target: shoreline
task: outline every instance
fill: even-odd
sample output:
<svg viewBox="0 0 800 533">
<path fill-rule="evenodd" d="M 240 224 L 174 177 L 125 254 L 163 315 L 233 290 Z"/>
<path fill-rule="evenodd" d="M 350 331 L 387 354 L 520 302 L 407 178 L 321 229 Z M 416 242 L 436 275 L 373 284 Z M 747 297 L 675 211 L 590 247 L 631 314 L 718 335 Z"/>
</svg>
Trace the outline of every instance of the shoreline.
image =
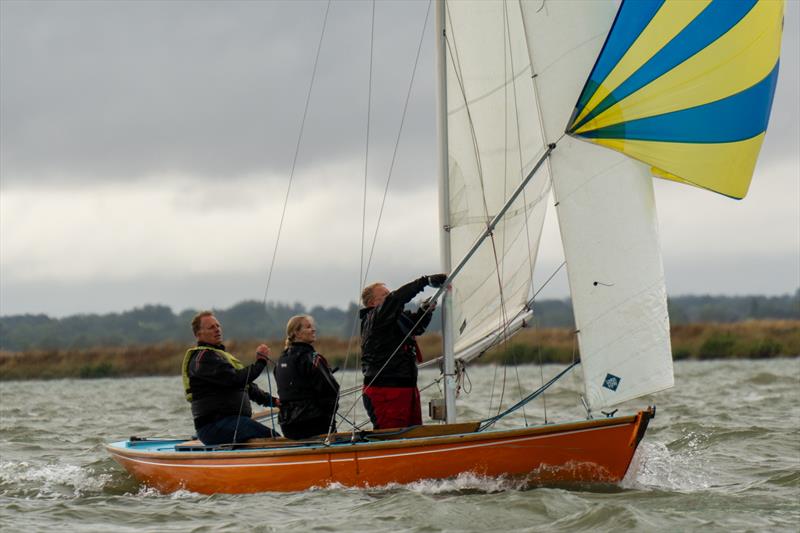
<svg viewBox="0 0 800 533">
<path fill-rule="evenodd" d="M 155 344 L 118 347 L 97 347 L 81 349 L 35 350 L 16 352 L 0 351 L 0 381 L 75 378 L 79 379 L 157 376 L 179 376 L 184 351 L 191 346 L 168 341 Z M 671 328 L 672 352 L 674 360 L 752 359 L 800 357 L 800 320 L 751 320 L 737 323 L 701 323 L 676 325 Z M 521 331 L 506 344 L 491 349 L 471 363 L 508 365 L 563 363 L 571 362 L 578 351 L 574 331 L 570 328 L 533 328 Z M 332 367 L 353 368 L 358 362 L 358 342 L 328 337 L 320 339 L 314 346 L 327 357 Z M 255 348 L 261 340 L 229 341 L 225 346 L 246 364 L 253 361 Z M 441 338 L 439 334 L 427 334 L 417 339 L 426 360 L 441 356 Z M 274 361 L 279 356 L 284 340 L 274 339 L 266 343 L 272 348 Z"/>
</svg>

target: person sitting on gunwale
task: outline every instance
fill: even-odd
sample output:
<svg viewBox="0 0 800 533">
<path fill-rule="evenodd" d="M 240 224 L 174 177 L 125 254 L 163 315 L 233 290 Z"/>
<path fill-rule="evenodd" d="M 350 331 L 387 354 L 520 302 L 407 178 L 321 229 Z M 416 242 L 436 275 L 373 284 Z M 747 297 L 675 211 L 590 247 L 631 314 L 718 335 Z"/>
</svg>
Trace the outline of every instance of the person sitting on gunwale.
<svg viewBox="0 0 800 533">
<path fill-rule="evenodd" d="M 285 348 L 277 362 L 274 373 L 281 402 L 278 420 L 285 436 L 292 439 L 300 439 L 336 432 L 336 423 L 335 419 L 338 403 L 339 386 L 325 358 L 314 350 L 313 344 L 316 340 L 316 332 L 313 318 L 307 315 L 299 315 L 291 318 L 287 323 Z"/>
<path fill-rule="evenodd" d="M 276 432 L 252 419 L 250 400 L 264 406 L 279 405 L 279 400 L 267 394 L 253 382 L 266 367 L 270 351 L 266 344 L 259 345 L 256 352 L 256 362 L 246 367 L 233 355 L 227 352 L 222 342 L 222 327 L 211 311 L 202 311 L 192 319 L 192 327 L 198 346 L 188 349 L 184 357 L 182 367 L 183 383 L 187 400 L 191 402 L 191 407 L 198 438 L 206 445 L 242 443 L 250 439 L 280 436 Z"/>
</svg>

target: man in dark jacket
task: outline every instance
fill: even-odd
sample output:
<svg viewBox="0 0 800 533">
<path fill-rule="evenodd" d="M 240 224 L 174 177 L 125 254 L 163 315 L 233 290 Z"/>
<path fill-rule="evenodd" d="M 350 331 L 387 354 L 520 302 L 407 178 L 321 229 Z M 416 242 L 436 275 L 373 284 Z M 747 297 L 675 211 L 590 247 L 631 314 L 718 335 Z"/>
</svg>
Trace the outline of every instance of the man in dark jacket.
<svg viewBox="0 0 800 533">
<path fill-rule="evenodd" d="M 362 302 L 365 307 L 360 310 L 361 326 L 362 369 L 364 376 L 363 402 L 375 429 L 412 426 L 422 424 L 420 398 L 417 382 L 417 363 L 423 360 L 414 336 L 422 334 L 430 322 L 435 303 L 424 304 L 415 312 L 405 311 L 404 306 L 428 286 L 439 287 L 447 280 L 445 273 L 422 277 L 390 292 L 383 283 L 373 283 L 362 290 Z"/>
<path fill-rule="evenodd" d="M 210 311 L 204 311 L 195 316 L 192 322 L 192 328 L 197 341 L 197 346 L 188 350 L 184 357 L 182 368 L 183 382 L 187 400 L 191 402 L 192 415 L 199 439 L 206 445 L 240 443 L 250 439 L 277 436 L 271 429 L 253 420 L 250 400 L 265 406 L 278 405 L 278 400 L 265 393 L 253 382 L 262 372 L 266 366 L 271 351 L 265 343 L 258 346 L 254 363 L 246 367 L 234 356 L 226 351 L 222 341 L 222 326 Z"/>
</svg>

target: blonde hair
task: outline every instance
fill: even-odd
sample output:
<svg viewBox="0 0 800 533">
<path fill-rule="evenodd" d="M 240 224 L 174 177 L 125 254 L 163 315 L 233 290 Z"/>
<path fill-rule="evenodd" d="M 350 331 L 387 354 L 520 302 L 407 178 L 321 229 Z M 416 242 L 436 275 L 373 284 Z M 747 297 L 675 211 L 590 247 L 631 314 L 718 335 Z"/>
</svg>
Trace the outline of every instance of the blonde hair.
<svg viewBox="0 0 800 533">
<path fill-rule="evenodd" d="M 288 320 L 286 327 L 286 333 L 285 348 L 289 347 L 296 337 L 297 332 L 301 329 L 304 320 L 308 320 L 312 324 L 314 321 L 312 316 L 303 314 L 304 315 L 295 315 Z"/>
<path fill-rule="evenodd" d="M 381 282 L 376 282 L 368 285 L 362 290 L 361 297 L 362 303 L 364 307 L 368 307 L 371 302 L 374 289 L 380 286 L 385 286 L 385 283 Z"/>
<path fill-rule="evenodd" d="M 194 316 L 191 322 L 192 332 L 196 335 L 199 331 L 201 327 L 201 322 L 203 317 L 209 316 L 213 316 L 213 312 L 208 310 L 203 310 L 205 311 L 201 311 Z"/>
</svg>

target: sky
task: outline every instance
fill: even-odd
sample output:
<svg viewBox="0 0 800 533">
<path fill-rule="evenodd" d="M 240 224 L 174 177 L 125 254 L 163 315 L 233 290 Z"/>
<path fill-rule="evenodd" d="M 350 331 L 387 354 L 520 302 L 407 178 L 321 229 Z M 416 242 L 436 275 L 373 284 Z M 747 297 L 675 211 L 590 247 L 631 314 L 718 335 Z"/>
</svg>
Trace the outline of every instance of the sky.
<svg viewBox="0 0 800 533">
<path fill-rule="evenodd" d="M 326 2 L 100 1 L 1 1 L 0 6 L 0 315 L 43 313 L 53 316 L 123 311 L 149 304 L 165 304 L 176 310 L 227 307 L 246 299 L 343 307 L 358 298 L 361 276 L 395 285 L 439 270 L 433 15 L 423 35 L 427 1 L 379 1 L 375 9 L 372 84 L 370 92 L 370 2 L 336 1 L 331 6 L 299 146 L 298 142 L 326 6 Z M 800 285 L 800 3 L 788 0 L 780 74 L 769 128 L 748 196 L 742 202 L 662 180 L 654 181 L 668 294 L 777 295 L 794 292 Z M 536 275 L 540 285 L 564 260 L 552 209 L 546 222 Z M 391 167 L 389 194 L 369 269 L 364 276 L 360 266 L 363 216 L 368 250 Z M 393 165 L 397 133 L 421 34 L 422 51 Z M 539 297 L 564 298 L 568 291 L 563 269 Z M 273 269 L 272 261 L 290 175 L 292 183 Z"/>
</svg>

